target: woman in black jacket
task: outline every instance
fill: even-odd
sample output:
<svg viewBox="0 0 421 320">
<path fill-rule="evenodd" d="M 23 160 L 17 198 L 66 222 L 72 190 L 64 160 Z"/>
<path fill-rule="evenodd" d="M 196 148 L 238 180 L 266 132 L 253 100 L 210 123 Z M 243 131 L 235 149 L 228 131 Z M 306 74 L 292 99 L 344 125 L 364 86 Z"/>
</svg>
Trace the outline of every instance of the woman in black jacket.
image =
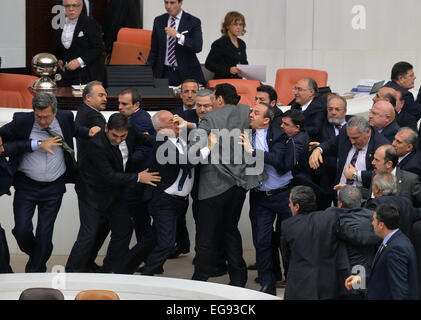
<svg viewBox="0 0 421 320">
<path fill-rule="evenodd" d="M 237 67 L 237 64 L 248 64 L 246 52 L 246 43 L 237 37 L 244 35 L 246 31 L 245 28 L 246 25 L 244 16 L 240 13 L 235 11 L 231 11 L 226 14 L 221 30 L 222 36 L 218 40 L 214 41 L 205 63 L 205 67 L 209 70 L 215 73 L 214 79 L 239 78 L 241 77 L 237 74 L 242 71 Z"/>
</svg>

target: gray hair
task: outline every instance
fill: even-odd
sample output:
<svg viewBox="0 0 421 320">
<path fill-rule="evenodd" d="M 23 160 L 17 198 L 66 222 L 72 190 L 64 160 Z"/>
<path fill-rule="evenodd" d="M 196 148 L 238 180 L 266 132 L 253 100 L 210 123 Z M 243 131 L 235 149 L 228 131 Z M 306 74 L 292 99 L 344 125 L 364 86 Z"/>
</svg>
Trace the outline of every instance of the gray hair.
<svg viewBox="0 0 421 320">
<path fill-rule="evenodd" d="M 337 94 L 334 94 L 330 95 L 327 101 L 327 105 L 331 100 L 335 99 L 339 99 L 343 102 L 344 106 L 344 110 L 347 111 L 347 102 L 345 98 Z"/>
<path fill-rule="evenodd" d="M 95 80 L 88 83 L 83 90 L 82 95 L 84 101 L 86 100 L 86 96 L 88 95 L 92 95 L 93 91 L 93 87 L 98 85 L 103 86 L 102 82 L 98 81 Z"/>
<path fill-rule="evenodd" d="M 155 130 L 158 131 L 159 128 L 162 128 L 162 124 L 160 120 L 159 119 L 162 113 L 168 112 L 170 111 L 164 110 L 160 110 L 151 117 L 152 124 Z"/>
<path fill-rule="evenodd" d="M 208 89 L 201 89 L 203 90 L 199 90 L 196 94 L 196 97 L 204 97 L 209 96 L 212 102 L 214 101 L 215 97 L 214 93 L 212 93 L 214 92 Z"/>
<path fill-rule="evenodd" d="M 353 116 L 347 123 L 347 129 L 355 127 L 358 129 L 359 133 L 366 133 L 369 129 L 370 131 L 370 125 L 368 120 L 363 117 L 359 116 Z"/>
<path fill-rule="evenodd" d="M 317 210 L 316 196 L 312 188 L 308 186 L 296 186 L 291 189 L 290 195 L 291 193 L 291 200 L 293 204 L 294 205 L 298 203 L 300 207 L 299 212 L 300 213 L 309 213 Z"/>
<path fill-rule="evenodd" d="M 342 187 L 339 192 L 338 195 L 338 202 L 342 202 L 342 207 L 348 209 L 353 209 L 361 207 L 362 197 L 361 191 L 357 187 L 349 185 L 345 185 L 347 186 Z"/>
<path fill-rule="evenodd" d="M 414 149 L 416 148 L 417 140 L 418 140 L 418 136 L 417 132 L 412 129 L 412 128 L 407 127 L 403 127 L 399 129 L 398 132 L 405 131 L 409 131 L 409 134 L 407 140 L 406 138 L 406 143 L 412 145 Z"/>
<path fill-rule="evenodd" d="M 55 96 L 50 93 L 46 92 L 38 92 L 34 97 L 32 101 L 32 105 L 34 110 L 37 109 L 43 110 L 51 106 L 52 107 L 52 111 L 55 112 L 57 111 L 57 100 Z"/>
<path fill-rule="evenodd" d="M 397 193 L 397 189 L 396 178 L 391 173 L 382 171 L 382 172 L 377 173 L 374 177 L 372 183 L 372 189 L 374 189 L 374 187 L 378 188 L 380 193 L 384 196 L 389 195 L 393 195 Z"/>
</svg>

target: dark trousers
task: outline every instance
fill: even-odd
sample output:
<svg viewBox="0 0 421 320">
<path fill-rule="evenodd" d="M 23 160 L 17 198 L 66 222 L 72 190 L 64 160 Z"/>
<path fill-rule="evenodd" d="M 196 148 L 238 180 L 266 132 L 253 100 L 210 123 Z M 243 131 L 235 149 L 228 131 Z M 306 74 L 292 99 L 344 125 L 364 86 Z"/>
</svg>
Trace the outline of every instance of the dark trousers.
<svg viewBox="0 0 421 320">
<path fill-rule="evenodd" d="M 411 241 L 414 246 L 415 251 L 418 263 L 417 265 L 418 271 L 418 278 L 420 294 L 421 297 L 421 221 L 417 221 L 413 224 L 411 232 L 411 238 L 410 236 Z"/>
<path fill-rule="evenodd" d="M 256 249 L 256 261 L 259 281 L 262 286 L 274 284 L 279 277 L 280 273 L 280 261 L 279 257 L 280 237 L 280 223 L 291 216 L 291 212 L 289 206 L 289 200 L 290 188 L 288 187 L 283 190 L 275 194 L 268 196 L 266 193 L 252 190 L 250 193 L 250 217 L 252 229 L 253 243 Z M 274 232 L 273 226 L 276 218 L 277 226 Z"/>
<path fill-rule="evenodd" d="M 143 201 L 144 186 L 140 185 L 137 185 L 132 188 L 128 189 L 125 194 L 129 214 L 133 220 L 133 223 L 137 242 L 141 241 L 143 236 L 149 233 L 152 227 L 151 225 L 152 223 L 150 215 L 148 209 L 148 201 Z"/>
<path fill-rule="evenodd" d="M 123 202 L 117 202 L 105 211 L 101 211 L 91 206 L 88 199 L 87 201 L 80 198 L 78 199 L 81 223 L 77 239 L 72 249 L 66 265 L 66 272 L 87 272 L 89 269 L 89 264 L 92 260 L 92 253 L 98 240 L 98 234 L 100 227 L 100 222 L 105 216 L 108 220 L 111 231 L 111 238 L 104 261 L 103 268 L 103 272 L 111 272 L 121 263 L 121 259 L 128 251 L 133 229 L 132 222 L 127 212 L 127 208 Z"/>
<path fill-rule="evenodd" d="M 169 86 L 179 86 L 182 82 L 182 78 L 178 68 L 175 69 L 177 70 L 174 70 L 166 66 L 164 66 L 164 69 L 163 78 L 167 78 Z"/>
<path fill-rule="evenodd" d="M 16 189 L 13 203 L 15 226 L 12 232 L 15 237 L 21 251 L 29 255 L 30 258 L 25 269 L 26 272 L 46 272 L 47 269 L 46 264 L 51 255 L 53 249 L 53 245 L 52 241 L 54 225 L 62 201 L 63 193 L 56 191 L 64 188 L 64 183 L 61 179 L 57 182 L 33 184 L 27 179 L 27 184 L 23 189 Z M 36 231 L 34 236 L 32 219 L 34 215 L 36 206 L 38 209 L 38 218 Z"/>
<path fill-rule="evenodd" d="M 240 187 L 234 186 L 220 195 L 200 201 L 197 223 L 196 244 L 195 270 L 192 279 L 197 280 L 207 281 L 210 276 L 215 269 L 215 264 L 217 260 L 220 244 L 225 250 L 226 258 L 228 262 L 228 271 L 230 278 L 230 284 L 237 286 L 244 287 L 247 281 L 247 270 L 245 262 L 242 255 L 242 241 L 240 232 L 237 228 L 246 194 L 246 190 Z"/>
<path fill-rule="evenodd" d="M 150 202 L 149 209 L 153 218 L 156 237 L 156 243 L 153 249 L 148 256 L 145 262 L 145 266 L 143 274 L 149 275 L 153 275 L 155 270 L 164 264 L 168 256 L 173 250 L 176 240 L 178 221 L 180 216 L 185 215 L 188 205 L 188 198 L 184 197 L 172 196 L 165 193 L 155 192 L 153 197 Z"/>
<path fill-rule="evenodd" d="M 176 238 L 175 242 L 177 247 L 184 252 L 186 252 L 190 251 L 190 243 L 189 236 L 186 223 L 186 216 L 188 208 L 188 197 L 187 199 L 187 203 L 185 212 L 178 215 L 177 221 L 176 234 Z"/>
<path fill-rule="evenodd" d="M 10 255 L 6 237 L 4 229 L 0 227 L 0 273 L 11 273 L 13 272 L 10 266 Z"/>
</svg>

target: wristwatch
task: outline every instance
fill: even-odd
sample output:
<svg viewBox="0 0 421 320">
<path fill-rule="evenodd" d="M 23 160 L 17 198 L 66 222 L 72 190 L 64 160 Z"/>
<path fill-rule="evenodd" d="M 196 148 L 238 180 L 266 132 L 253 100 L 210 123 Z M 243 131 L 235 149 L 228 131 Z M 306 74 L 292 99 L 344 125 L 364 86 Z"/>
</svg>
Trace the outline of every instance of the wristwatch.
<svg viewBox="0 0 421 320">
<path fill-rule="evenodd" d="M 176 38 L 179 39 L 181 38 L 181 34 L 179 33 L 177 33 Z"/>
<path fill-rule="evenodd" d="M 38 140 L 37 143 L 37 147 L 40 148 L 43 141 L 42 140 Z"/>
<path fill-rule="evenodd" d="M 357 174 L 357 170 L 356 169 L 352 175 L 352 180 L 357 181 L 357 176 L 358 178 Z"/>
</svg>

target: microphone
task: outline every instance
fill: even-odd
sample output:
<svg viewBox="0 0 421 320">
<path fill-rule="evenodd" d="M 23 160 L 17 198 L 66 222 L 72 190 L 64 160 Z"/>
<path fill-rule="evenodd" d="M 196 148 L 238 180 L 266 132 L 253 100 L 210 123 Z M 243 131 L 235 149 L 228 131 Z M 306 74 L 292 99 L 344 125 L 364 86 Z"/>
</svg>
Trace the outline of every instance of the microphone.
<svg viewBox="0 0 421 320">
<path fill-rule="evenodd" d="M 144 57 L 143 58 L 143 54 L 140 50 L 139 54 L 140 55 L 136 58 L 144 64 L 146 64 L 146 61 Z"/>
</svg>

